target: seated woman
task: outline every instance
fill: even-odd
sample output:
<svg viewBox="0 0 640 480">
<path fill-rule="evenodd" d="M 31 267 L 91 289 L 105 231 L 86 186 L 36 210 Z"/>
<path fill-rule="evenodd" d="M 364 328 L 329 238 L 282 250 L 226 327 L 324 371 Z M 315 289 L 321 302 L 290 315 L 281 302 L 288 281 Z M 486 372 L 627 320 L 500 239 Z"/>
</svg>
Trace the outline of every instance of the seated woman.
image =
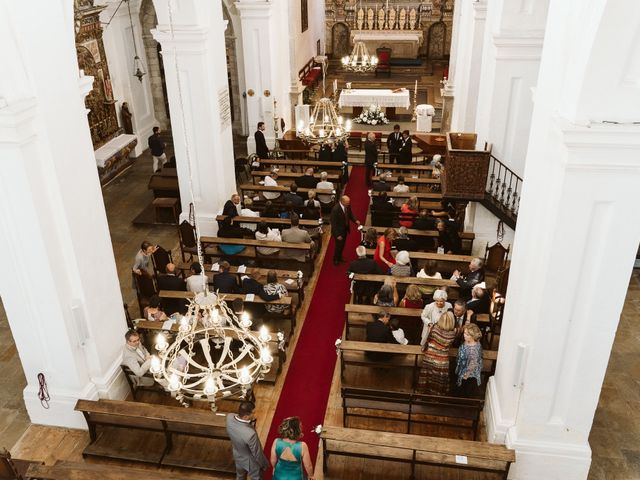
<svg viewBox="0 0 640 480">
<path fill-rule="evenodd" d="M 281 237 L 279 229 L 271 229 L 268 227 L 266 222 L 262 221 L 258 224 L 255 234 L 256 240 L 271 241 L 281 241 Z M 279 252 L 279 248 L 267 247 L 256 247 L 257 253 L 261 255 L 277 255 Z"/>
<path fill-rule="evenodd" d="M 315 208 L 320 209 L 321 205 L 319 201 L 316 197 L 316 191 L 312 189 L 308 191 L 308 199 L 304 201 L 303 205 L 305 206 L 303 207 L 307 207 L 311 205 Z"/>
<path fill-rule="evenodd" d="M 221 238 L 251 238 L 255 234 L 250 230 L 236 225 L 232 223 L 232 217 L 228 216 L 222 222 L 221 221 L 217 236 Z M 243 251 L 246 247 L 245 245 L 221 244 L 217 246 L 225 255 L 234 255 Z"/>
<path fill-rule="evenodd" d="M 279 432 L 282 438 L 277 438 L 273 443 L 271 453 L 271 463 L 274 467 L 273 480 L 305 480 L 303 479 L 313 480 L 313 466 L 308 447 L 305 442 L 300 441 L 303 435 L 302 430 L 302 424 L 298 417 L 290 417 L 284 419 L 279 428 Z"/>
<path fill-rule="evenodd" d="M 399 224 L 408 228 L 412 228 L 415 219 L 418 215 L 418 208 L 417 210 L 418 201 L 416 197 L 410 197 L 406 202 L 402 204 L 400 217 Z"/>
<path fill-rule="evenodd" d="M 395 229 L 391 228 L 387 228 L 382 236 L 381 234 L 377 240 L 376 249 L 374 255 L 374 259 L 380 268 L 381 271 L 387 273 L 395 262 L 394 257 L 390 254 L 393 241 L 397 236 Z"/>
<path fill-rule="evenodd" d="M 445 312 L 431 330 L 423 348 L 423 358 L 418 380 L 418 391 L 425 394 L 447 395 L 449 391 L 450 380 L 449 379 L 449 350 L 456 336 L 454 315 L 450 312 Z"/>
<path fill-rule="evenodd" d="M 463 326 L 463 332 L 464 342 L 459 346 L 456 368 L 457 384 L 460 395 L 467 397 L 473 397 L 478 396 L 481 383 L 481 373 L 483 361 L 483 354 L 480 342 L 482 334 L 479 328 L 476 324 L 470 323 Z"/>
<path fill-rule="evenodd" d="M 157 295 L 153 295 L 149 300 L 149 305 L 144 308 L 143 312 L 145 320 L 154 321 L 163 321 L 167 319 L 166 313 L 162 310 L 160 297 Z"/>
<path fill-rule="evenodd" d="M 398 252 L 395 258 L 395 264 L 391 265 L 390 271 L 391 275 L 401 277 L 412 276 L 413 273 L 409 253 L 404 250 L 399 252 Z"/>
<path fill-rule="evenodd" d="M 398 306 L 405 308 L 417 308 L 421 309 L 424 307 L 424 303 L 422 299 L 422 295 L 417 285 L 411 284 L 407 289 L 404 296 L 400 302 Z"/>
<path fill-rule="evenodd" d="M 279 209 L 275 206 L 271 200 L 269 200 L 265 202 L 265 206 L 264 210 L 262 214 L 262 217 L 273 218 L 279 218 L 280 213 Z"/>
<path fill-rule="evenodd" d="M 436 290 L 433 295 L 433 302 L 425 306 L 421 315 L 421 318 L 423 322 L 423 328 L 421 338 L 421 345 L 424 346 L 426 342 L 428 334 L 433 325 L 437 323 L 441 315 L 452 309 L 452 305 L 447 300 L 447 293 L 443 290 Z"/>
<path fill-rule="evenodd" d="M 275 271 L 271 270 L 267 273 L 267 284 L 263 288 L 265 293 L 269 295 L 278 295 L 279 299 L 285 296 L 288 296 L 288 292 L 285 286 L 278 282 L 277 275 Z M 289 306 L 282 304 L 265 304 L 264 306 L 267 312 L 272 313 L 282 313 L 286 311 Z"/>
<path fill-rule="evenodd" d="M 365 233 L 361 245 L 368 249 L 372 249 L 376 247 L 377 242 L 378 238 L 377 230 L 374 228 L 368 228 Z"/>
<path fill-rule="evenodd" d="M 438 247 L 441 248 L 444 253 L 449 254 L 460 254 L 462 249 L 461 240 L 458 231 L 448 226 L 444 220 L 441 219 L 436 222 L 436 227 L 438 231 Z"/>
<path fill-rule="evenodd" d="M 399 297 L 394 280 L 390 278 L 391 281 L 385 280 L 385 282 L 378 292 L 374 295 L 373 301 L 374 305 L 386 307 L 395 307 L 398 303 Z"/>
<path fill-rule="evenodd" d="M 442 276 L 437 270 L 437 262 L 434 260 L 428 260 L 423 268 L 417 273 L 416 277 L 419 278 L 433 279 L 442 280 Z M 427 297 L 431 297 L 436 289 L 436 286 L 423 285 L 419 286 L 422 295 Z"/>
</svg>

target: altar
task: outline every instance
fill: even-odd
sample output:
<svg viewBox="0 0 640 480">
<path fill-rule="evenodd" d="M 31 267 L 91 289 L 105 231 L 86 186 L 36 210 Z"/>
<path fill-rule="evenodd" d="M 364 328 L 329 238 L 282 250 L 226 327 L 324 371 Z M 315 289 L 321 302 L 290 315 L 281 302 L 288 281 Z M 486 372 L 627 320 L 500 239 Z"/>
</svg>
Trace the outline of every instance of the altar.
<svg viewBox="0 0 640 480">
<path fill-rule="evenodd" d="M 371 54 L 375 54 L 376 49 L 382 47 L 387 47 L 392 49 L 392 58 L 410 58 L 414 59 L 418 57 L 419 50 L 423 43 L 423 31 L 415 30 L 351 30 L 351 41 L 353 45 L 356 42 L 364 42 L 368 50 Z"/>
<path fill-rule="evenodd" d="M 411 104 L 409 90 L 405 89 L 399 92 L 394 92 L 390 89 L 352 89 L 341 91 L 338 103 L 339 107 L 363 107 L 371 105 L 377 105 L 381 107 L 396 107 L 408 109 Z"/>
</svg>

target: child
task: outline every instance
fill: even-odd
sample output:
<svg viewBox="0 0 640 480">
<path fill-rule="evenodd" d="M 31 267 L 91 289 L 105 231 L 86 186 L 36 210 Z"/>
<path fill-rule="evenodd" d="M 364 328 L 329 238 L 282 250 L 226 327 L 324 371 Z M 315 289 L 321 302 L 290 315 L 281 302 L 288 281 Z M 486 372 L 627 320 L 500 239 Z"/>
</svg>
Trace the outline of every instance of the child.
<svg viewBox="0 0 640 480">
<path fill-rule="evenodd" d="M 404 330 L 399 327 L 399 322 L 398 318 L 392 318 L 389 323 L 393 335 L 398 344 L 407 345 L 409 340 L 405 338 Z"/>
</svg>

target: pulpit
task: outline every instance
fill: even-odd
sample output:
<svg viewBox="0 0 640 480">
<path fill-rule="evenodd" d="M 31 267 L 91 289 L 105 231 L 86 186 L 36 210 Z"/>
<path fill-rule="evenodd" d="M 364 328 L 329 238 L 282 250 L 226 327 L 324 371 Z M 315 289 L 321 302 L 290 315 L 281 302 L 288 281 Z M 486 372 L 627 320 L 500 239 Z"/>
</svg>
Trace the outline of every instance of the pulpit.
<svg viewBox="0 0 640 480">
<path fill-rule="evenodd" d="M 477 149 L 476 145 L 477 139 L 477 134 L 471 133 L 449 132 L 446 137 L 447 143 L 447 149 L 444 173 L 441 178 L 441 185 L 443 197 L 448 199 L 469 200 L 484 200 L 491 152 L 491 146 L 486 143 L 482 149 Z"/>
</svg>

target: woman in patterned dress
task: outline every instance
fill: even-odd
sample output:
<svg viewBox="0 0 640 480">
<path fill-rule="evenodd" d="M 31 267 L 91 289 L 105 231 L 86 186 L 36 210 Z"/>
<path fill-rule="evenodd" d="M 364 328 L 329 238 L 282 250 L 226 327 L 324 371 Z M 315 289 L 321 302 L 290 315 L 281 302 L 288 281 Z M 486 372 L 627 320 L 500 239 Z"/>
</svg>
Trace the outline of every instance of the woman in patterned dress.
<svg viewBox="0 0 640 480">
<path fill-rule="evenodd" d="M 455 338 L 455 319 L 452 312 L 445 312 L 440 317 L 438 321 L 433 327 L 430 332 L 423 350 L 424 354 L 418 380 L 418 391 L 422 393 L 441 395 L 448 395 L 450 382 L 449 375 L 449 349 Z"/>
</svg>

